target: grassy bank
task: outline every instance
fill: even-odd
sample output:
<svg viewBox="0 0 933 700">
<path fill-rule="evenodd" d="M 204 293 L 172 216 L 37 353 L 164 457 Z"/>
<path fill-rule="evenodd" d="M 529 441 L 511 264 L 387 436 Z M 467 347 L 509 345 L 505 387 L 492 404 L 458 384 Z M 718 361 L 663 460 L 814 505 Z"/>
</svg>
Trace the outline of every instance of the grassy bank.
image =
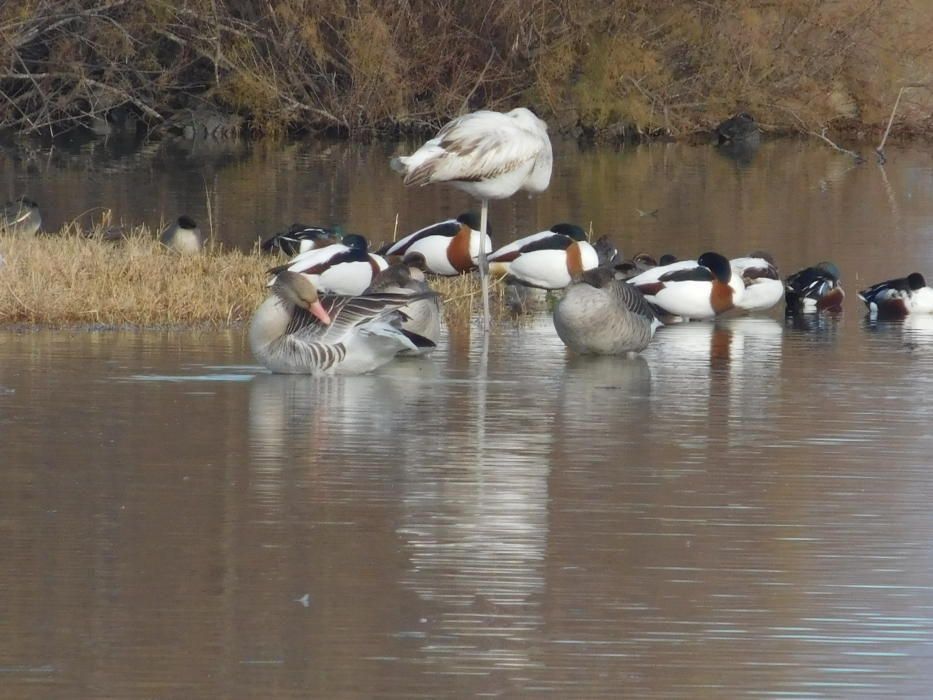
<svg viewBox="0 0 933 700">
<path fill-rule="evenodd" d="M 161 246 L 153 233 L 144 228 L 133 229 L 125 240 L 116 243 L 102 239 L 103 228 L 89 233 L 71 227 L 57 234 L 24 239 L 0 234 L 0 255 L 4 262 L 0 269 L 0 326 L 191 327 L 195 326 L 224 327 L 245 323 L 267 294 L 265 270 L 283 261 L 257 252 L 246 253 L 214 247 L 197 256 L 178 256 Z M 444 297 L 447 323 L 466 323 L 479 308 L 479 284 L 475 275 L 455 278 L 438 278 L 431 283 Z M 500 284 L 494 288 L 493 305 L 497 313 L 502 313 Z"/>
<path fill-rule="evenodd" d="M 231 123 L 261 134 L 323 129 L 348 134 L 429 130 L 453 115 L 477 108 L 506 109 L 522 103 L 534 107 L 556 130 L 621 138 L 660 135 L 682 137 L 709 127 L 740 108 L 750 111 L 769 129 L 809 132 L 831 124 L 856 132 L 877 130 L 885 121 L 901 85 L 926 84 L 933 69 L 933 5 L 925 0 L 605 0 L 409 0 L 276 0 L 264 4 L 243 0 L 119 0 L 89 4 L 81 0 L 21 0 L 0 5 L 0 125 L 49 135 L 79 124 L 141 125 L 146 129 L 181 128 L 199 120 L 226 132 Z M 900 106 L 895 131 L 926 132 L 933 101 L 928 88 L 916 88 Z M 219 122 L 196 116 L 203 111 L 237 115 L 243 122 Z"/>
</svg>

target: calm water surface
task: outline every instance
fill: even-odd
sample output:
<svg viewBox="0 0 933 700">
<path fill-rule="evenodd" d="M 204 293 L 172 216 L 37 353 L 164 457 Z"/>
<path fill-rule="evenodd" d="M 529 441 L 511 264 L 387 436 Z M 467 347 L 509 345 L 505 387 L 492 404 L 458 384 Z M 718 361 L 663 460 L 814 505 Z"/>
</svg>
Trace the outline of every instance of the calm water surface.
<svg viewBox="0 0 933 700">
<path fill-rule="evenodd" d="M 933 695 L 933 520 L 929 505 L 933 491 L 933 320 L 869 324 L 853 294 L 860 285 L 916 269 L 933 274 L 933 159 L 920 149 L 893 152 L 887 169 L 851 162 L 821 147 L 768 143 L 749 163 L 737 163 L 708 148 L 665 146 L 618 151 L 560 148 L 556 178 L 545 196 L 493 204 L 499 241 L 566 219 L 612 234 L 626 252 L 772 249 L 784 273 L 827 257 L 839 263 L 850 295 L 844 314 L 793 325 L 778 313 L 663 328 L 637 360 L 578 358 L 565 352 L 546 315 L 496 325 L 485 356 L 481 337 L 467 329 L 449 329 L 433 358 L 396 361 L 373 375 L 322 380 L 267 374 L 252 362 L 242 333 L 0 332 L 0 698 L 457 698 L 461 697 L 648 698 L 927 698 Z M 183 209 L 202 217 L 204 181 L 212 184 L 218 238 L 237 246 L 292 220 L 337 224 L 366 233 L 409 229 L 469 205 L 468 199 L 442 188 L 407 193 L 384 167 L 390 146 L 245 146 L 223 158 L 158 152 L 121 157 L 93 152 L 0 164 L 10 194 L 28 190 L 43 202 L 49 227 L 105 203 L 128 220 L 157 221 L 161 213 Z"/>
</svg>

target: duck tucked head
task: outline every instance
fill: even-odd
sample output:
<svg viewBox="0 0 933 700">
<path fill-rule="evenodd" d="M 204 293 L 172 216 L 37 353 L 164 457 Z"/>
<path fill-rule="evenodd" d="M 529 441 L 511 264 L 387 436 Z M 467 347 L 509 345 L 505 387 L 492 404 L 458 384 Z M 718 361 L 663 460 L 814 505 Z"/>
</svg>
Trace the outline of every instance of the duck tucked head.
<svg viewBox="0 0 933 700">
<path fill-rule="evenodd" d="M 471 211 L 460 214 L 455 220 L 475 231 L 479 231 L 481 224 L 480 216 L 475 211 Z M 490 222 L 487 219 L 487 227 L 486 234 L 491 237 L 492 235 L 492 230 Z"/>
<path fill-rule="evenodd" d="M 731 278 L 732 272 L 730 261 L 720 254 L 713 252 L 706 252 L 699 257 L 697 261 L 699 265 L 707 267 L 719 281 L 728 284 Z"/>
<path fill-rule="evenodd" d="M 350 234 L 345 236 L 344 236 L 341 242 L 350 249 L 355 250 L 367 251 L 368 247 L 368 244 L 366 240 L 362 235 L 354 234 Z"/>
<path fill-rule="evenodd" d="M 386 289 L 392 287 L 405 287 L 412 282 L 413 276 L 409 265 L 402 263 L 396 263 L 391 265 L 374 276 L 369 288 L 370 291 L 377 291 Z"/>
<path fill-rule="evenodd" d="M 565 223 L 558 223 L 551 227 L 551 232 L 567 236 L 577 241 L 586 241 L 586 234 L 580 227 L 573 224 Z"/>
<path fill-rule="evenodd" d="M 582 272 L 575 281 L 583 282 L 597 288 L 601 288 L 612 282 L 615 278 L 613 269 L 605 266 L 599 266 Z"/>
<path fill-rule="evenodd" d="M 285 270 L 278 273 L 271 284 L 271 291 L 286 304 L 298 307 L 308 311 L 326 325 L 331 323 L 330 316 L 323 307 L 319 299 L 317 289 L 306 277 L 298 273 Z"/>
<path fill-rule="evenodd" d="M 908 285 L 911 290 L 915 291 L 920 289 L 926 286 L 925 279 L 921 273 L 915 272 L 908 275 L 907 280 Z"/>
<path fill-rule="evenodd" d="M 840 277 L 840 272 L 837 266 L 833 263 L 829 261 L 821 261 L 815 265 L 815 268 L 827 274 L 831 279 L 838 281 Z"/>
</svg>

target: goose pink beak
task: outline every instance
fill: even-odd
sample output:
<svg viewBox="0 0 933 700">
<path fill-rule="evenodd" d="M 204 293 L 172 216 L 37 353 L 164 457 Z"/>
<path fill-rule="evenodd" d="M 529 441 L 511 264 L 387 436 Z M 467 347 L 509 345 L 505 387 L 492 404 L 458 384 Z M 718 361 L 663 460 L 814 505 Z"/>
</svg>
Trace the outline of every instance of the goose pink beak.
<svg viewBox="0 0 933 700">
<path fill-rule="evenodd" d="M 331 325 L 331 318 L 320 302 L 321 301 L 316 301 L 308 305 L 309 311 L 325 325 Z"/>
</svg>

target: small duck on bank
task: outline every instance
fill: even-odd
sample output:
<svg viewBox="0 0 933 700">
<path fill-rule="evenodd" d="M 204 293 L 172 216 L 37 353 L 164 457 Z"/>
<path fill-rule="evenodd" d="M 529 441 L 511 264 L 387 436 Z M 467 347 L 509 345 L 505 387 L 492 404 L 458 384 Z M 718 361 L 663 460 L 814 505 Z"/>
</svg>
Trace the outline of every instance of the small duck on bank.
<svg viewBox="0 0 933 700">
<path fill-rule="evenodd" d="M 260 248 L 263 252 L 270 253 L 280 252 L 292 257 L 308 251 L 322 248 L 340 242 L 342 235 L 337 229 L 311 226 L 298 223 L 293 223 L 287 231 L 274 234 L 260 243 Z"/>
<path fill-rule="evenodd" d="M 271 286 L 272 294 L 259 306 L 250 323 L 249 344 L 256 359 L 274 373 L 325 375 L 349 375 L 369 372 L 391 361 L 401 350 L 416 352 L 435 343 L 401 327 L 404 319 L 400 309 L 413 302 L 413 295 L 384 292 L 377 292 L 356 296 L 319 296 L 316 288 L 306 277 L 298 273 L 283 271 L 277 274 Z"/>
<path fill-rule="evenodd" d="M 745 285 L 740 275 L 732 267 L 728 259 L 716 252 L 706 252 L 695 261 L 678 261 L 665 266 L 656 266 L 627 281 L 643 293 L 648 302 L 666 312 L 665 321 L 710 319 L 735 307 L 745 293 Z"/>
<path fill-rule="evenodd" d="M 615 279 L 613 269 L 606 267 L 599 267 L 582 273 L 578 280 L 571 284 L 554 310 L 553 322 L 558 335 L 567 347 L 576 352 L 586 354 L 619 355 L 633 355 L 642 351 L 649 343 L 661 323 L 644 297 L 635 287 L 621 280 Z"/>
<path fill-rule="evenodd" d="M 785 281 L 785 310 L 788 315 L 826 311 L 831 312 L 842 312 L 845 295 L 838 267 L 830 261 L 822 261 L 813 266 L 805 268 L 789 276 Z"/>
<path fill-rule="evenodd" d="M 403 314 L 402 329 L 431 341 L 432 345 L 419 345 L 416 351 L 402 350 L 401 355 L 423 355 L 431 352 L 435 349 L 440 337 L 441 325 L 441 298 L 428 284 L 423 273 L 420 269 L 408 266 L 402 263 L 396 263 L 383 270 L 375 276 L 365 294 L 384 292 L 409 295 L 414 300 L 399 310 Z"/>
<path fill-rule="evenodd" d="M 269 272 L 274 275 L 284 270 L 304 274 L 321 293 L 351 296 L 362 294 L 371 284 L 378 273 L 388 267 L 388 263 L 382 256 L 369 253 L 367 240 L 359 234 L 351 234 L 344 237 L 341 242 L 302 253 L 283 265 L 272 268 Z"/>
<path fill-rule="evenodd" d="M 730 263 L 741 277 L 745 288 L 743 294 L 735 303 L 736 308 L 751 312 L 767 310 L 778 304 L 784 296 L 785 291 L 784 286 L 773 258 L 769 253 L 762 251 L 756 251 L 745 257 L 732 259 Z"/>
<path fill-rule="evenodd" d="M 757 143 L 760 138 L 760 129 L 753 116 L 746 112 L 740 112 L 718 124 L 714 132 L 719 145 L 738 143 Z"/>
<path fill-rule="evenodd" d="M 383 247 L 379 252 L 390 259 L 394 258 L 433 274 L 444 276 L 456 276 L 476 269 L 480 246 L 480 221 L 476 212 L 465 212 L 454 219 L 450 219 L 435 223 L 411 233 L 394 243 Z M 485 251 L 490 251 L 492 247 L 491 228 L 487 223 L 487 234 L 485 240 Z"/>
<path fill-rule="evenodd" d="M 559 223 L 547 230 L 526 236 L 498 249 L 489 255 L 490 272 L 494 275 L 503 276 L 528 286 L 552 290 L 563 289 L 587 270 L 596 268 L 599 263 L 598 251 L 587 241 L 586 233 L 578 226 L 567 223 Z"/>
<path fill-rule="evenodd" d="M 933 289 L 927 286 L 924 277 L 921 273 L 915 272 L 904 278 L 892 279 L 874 285 L 858 293 L 859 298 L 866 304 L 871 315 L 886 319 L 903 318 L 911 314 L 922 314 L 933 313 Z"/>
<path fill-rule="evenodd" d="M 159 241 L 167 248 L 181 254 L 196 254 L 202 251 L 204 243 L 202 232 L 195 221 L 190 217 L 183 215 L 163 230 Z"/>
<path fill-rule="evenodd" d="M 0 212 L 0 232 L 23 237 L 30 237 L 35 235 L 42 226 L 42 218 L 37 202 L 25 196 L 6 203 Z"/>
</svg>

